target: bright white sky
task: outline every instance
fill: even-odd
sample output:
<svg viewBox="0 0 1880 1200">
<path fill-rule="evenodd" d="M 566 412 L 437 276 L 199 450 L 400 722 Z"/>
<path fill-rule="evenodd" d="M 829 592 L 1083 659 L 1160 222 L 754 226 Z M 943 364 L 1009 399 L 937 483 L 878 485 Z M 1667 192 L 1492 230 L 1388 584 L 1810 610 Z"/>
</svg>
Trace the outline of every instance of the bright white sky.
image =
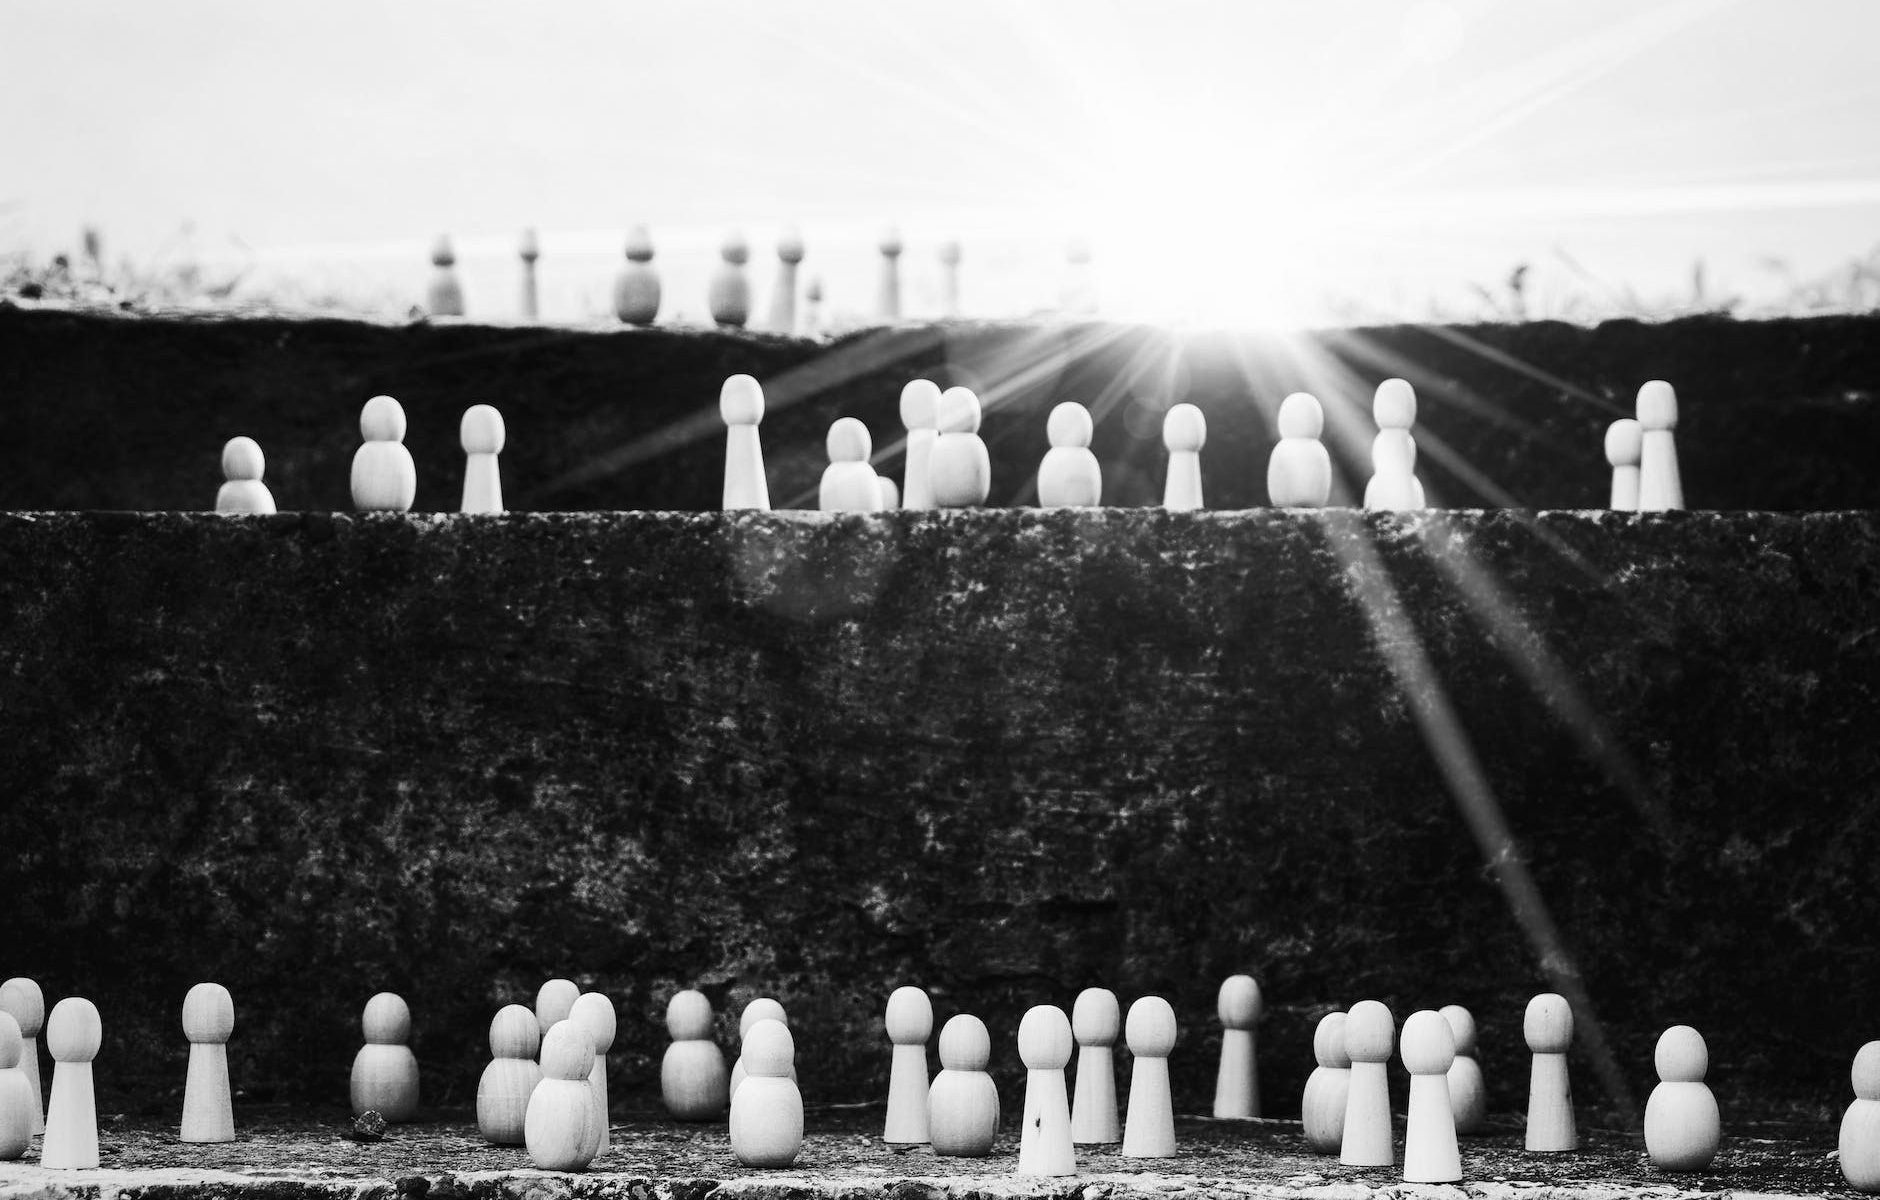
<svg viewBox="0 0 1880 1200">
<path fill-rule="evenodd" d="M 937 295 L 931 250 L 946 236 L 962 240 L 967 307 L 996 316 L 1053 304 L 1066 238 L 1091 240 L 1106 314 L 1206 320 L 1322 319 L 1327 296 L 1413 317 L 1530 261 L 1543 297 L 1683 294 L 1700 257 L 1713 288 L 1763 296 L 1787 287 L 1770 257 L 1809 277 L 1868 254 L 1880 241 L 1880 0 L 1157 0 L 1141 3 L 897 0 L 484 3 L 334 0 L 0 0 L 0 63 L 9 114 L 0 127 L 0 249 L 67 250 L 87 222 L 102 229 L 110 254 L 158 264 L 187 254 L 324 287 L 390 296 L 421 293 L 435 234 L 456 236 L 474 312 L 513 313 L 513 240 L 524 225 L 540 228 L 548 316 L 598 312 L 627 226 L 649 225 L 679 313 L 729 227 L 751 234 L 760 297 L 778 229 L 799 224 L 834 305 L 868 306 L 875 232 L 892 223 L 905 232 L 911 310 Z"/>
</svg>

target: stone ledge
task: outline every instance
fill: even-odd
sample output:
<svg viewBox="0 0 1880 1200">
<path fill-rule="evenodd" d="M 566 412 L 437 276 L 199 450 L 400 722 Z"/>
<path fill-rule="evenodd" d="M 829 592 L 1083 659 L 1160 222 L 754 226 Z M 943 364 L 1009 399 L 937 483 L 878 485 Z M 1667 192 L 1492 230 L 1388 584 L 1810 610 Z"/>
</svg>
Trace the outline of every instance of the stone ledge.
<svg viewBox="0 0 1880 1200">
<path fill-rule="evenodd" d="M 143 1120 L 103 1131 L 123 1165 L 91 1171 L 47 1171 L 29 1162 L 0 1163 L 0 1200 L 707 1200 L 1349 1200 L 1658 1200 L 1851 1195 L 1833 1160 L 1831 1126 L 1749 1127 L 1743 1135 L 1727 1136 L 1713 1171 L 1675 1176 L 1649 1167 L 1638 1138 L 1599 1130 L 1583 1130 L 1583 1149 L 1570 1155 L 1529 1155 L 1522 1150 L 1518 1116 L 1501 1121 L 1501 1132 L 1461 1142 L 1466 1179 L 1459 1185 L 1406 1185 L 1392 1168 L 1354 1169 L 1308 1151 L 1292 1121 L 1221 1122 L 1199 1117 L 1178 1117 L 1178 1156 L 1171 1160 L 1126 1160 L 1109 1149 L 1079 1148 L 1079 1175 L 1061 1180 L 1016 1176 L 1017 1128 L 1008 1123 L 989 1159 L 939 1159 L 926 1149 L 892 1152 L 880 1144 L 878 1104 L 811 1110 L 803 1154 L 791 1169 L 751 1173 L 730 1157 L 723 1123 L 689 1127 L 650 1117 L 614 1124 L 611 1149 L 587 1172 L 570 1174 L 536 1171 L 520 1147 L 489 1147 L 463 1119 L 394 1127 L 384 1143 L 358 1144 L 339 1138 L 337 1122 L 318 1124 L 283 1116 L 222 1146 L 183 1146 L 172 1128 Z"/>
</svg>

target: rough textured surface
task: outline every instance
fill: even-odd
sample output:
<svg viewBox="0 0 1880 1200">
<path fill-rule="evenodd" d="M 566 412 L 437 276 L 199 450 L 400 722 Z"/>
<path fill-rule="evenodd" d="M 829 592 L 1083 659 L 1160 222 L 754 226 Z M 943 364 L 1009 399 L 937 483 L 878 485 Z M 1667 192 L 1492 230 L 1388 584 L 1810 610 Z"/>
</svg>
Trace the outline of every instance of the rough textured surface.
<svg viewBox="0 0 1880 1200">
<path fill-rule="evenodd" d="M 1370 474 L 1371 392 L 1380 378 L 1403 375 L 1419 389 L 1418 466 L 1434 504 L 1558 508 L 1603 506 L 1610 487 L 1602 436 L 1611 419 L 1632 413 L 1638 385 L 1661 376 L 1680 390 L 1683 480 L 1693 508 L 1823 510 L 1880 507 L 1880 479 L 1869 448 L 1880 443 L 1880 315 L 1748 322 L 1706 318 L 1660 324 L 1407 326 L 1301 335 L 1182 333 L 1132 326 L 950 323 L 869 331 L 826 343 L 717 331 L 369 324 L 336 320 L 151 318 L 22 309 L 0 302 L 0 394 L 18 415 L 0 441 L 0 509 L 211 509 L 223 441 L 239 433 L 257 438 L 268 457 L 267 479 L 282 510 L 349 510 L 348 471 L 364 400 L 392 393 L 408 410 L 420 510 L 453 511 L 461 501 L 460 414 L 473 403 L 496 404 L 509 426 L 503 469 L 510 508 L 708 510 L 719 506 L 723 449 L 715 398 L 726 375 L 746 371 L 764 381 L 771 411 L 762 425 L 774 505 L 814 505 L 828 425 L 840 415 L 861 417 L 898 471 L 898 389 L 915 375 L 974 386 L 990 404 L 983 432 L 993 456 L 993 504 L 1032 503 L 1049 407 L 1065 399 L 1091 406 L 1108 504 L 1159 503 L 1166 457 L 1160 437 L 1163 410 L 1182 399 L 1202 407 L 1210 426 L 1202 463 L 1211 508 L 1265 505 L 1265 469 L 1280 400 L 1303 388 L 1324 400 L 1341 495 L 1358 496 Z"/>
<path fill-rule="evenodd" d="M 0 968 L 97 1001 L 106 1021 L 98 1082 L 129 1110 L 171 1103 L 184 1077 L 177 1009 L 190 984 L 213 978 L 236 996 L 233 1064 L 250 1100 L 342 1097 L 364 999 L 383 988 L 410 999 L 429 1103 L 470 1101 L 492 1012 L 562 973 L 619 1001 L 614 1072 L 644 1085 L 664 1048 L 663 1005 L 675 987 L 701 985 L 719 1004 L 722 1043 L 734 1045 L 736 1006 L 769 993 L 789 1007 L 812 1100 L 878 1097 L 888 1069 L 880 1006 L 897 983 L 928 986 L 939 1018 L 973 1010 L 995 1030 L 994 1072 L 1018 1077 L 1012 1032 L 1023 1009 L 1094 984 L 1170 998 L 1185 1029 L 1173 1065 L 1178 1103 L 1199 1108 L 1212 1083 L 1217 981 L 1250 969 L 1269 996 L 1260 1050 L 1268 1111 L 1295 1112 L 1317 1016 L 1369 995 L 1407 1013 L 1458 1001 L 1476 1012 L 1491 1095 L 1504 1111 L 1523 1101 L 1522 1007 L 1533 992 L 1576 979 L 1592 998 L 1574 1054 L 1582 1103 L 1609 1125 L 1651 1085 L 1651 1043 L 1674 1022 L 1702 1029 L 1726 1112 L 1838 1113 L 1853 1051 L 1875 1035 L 1880 811 L 1871 724 L 1880 683 L 1880 529 L 1875 515 L 1429 513 L 1417 516 L 1112 511 L 856 515 L 584 514 L 487 517 L 0 515 L 0 882 L 9 928 Z M 1524 864 L 1561 934 L 1543 951 L 1508 906 Z M 1443 735 L 1451 711 L 1473 760 L 1431 753 Z M 1596 1016 L 1616 1057 L 1607 1077 L 1588 1056 Z M 1484 834 L 1483 796 L 1513 840 Z"/>
<path fill-rule="evenodd" d="M 568 1196 L 604 1200 L 1017 1200 L 1395 1200 L 1399 1197 L 1469 1200 L 1678 1200 L 1710 1194 L 1853 1195 L 1838 1170 L 1831 1124 L 1732 1126 L 1711 1171 L 1679 1175 L 1653 1169 L 1638 1136 L 1587 1130 L 1581 1150 L 1568 1156 L 1525 1153 L 1518 1116 L 1461 1143 L 1465 1181 L 1459 1185 L 1402 1185 L 1399 1168 L 1348 1168 L 1308 1150 L 1295 1121 L 1221 1122 L 1195 1117 L 1177 1118 L 1178 1157 L 1164 1160 L 1126 1159 L 1112 1146 L 1078 1148 L 1078 1176 L 1056 1179 L 1016 1176 L 1018 1093 L 1005 1106 L 1008 1119 L 990 1157 L 981 1160 L 938 1158 L 925 1147 L 896 1152 L 881 1144 L 881 1105 L 809 1110 L 804 1148 L 793 1167 L 770 1172 L 742 1168 L 730 1153 L 724 1125 L 680 1126 L 640 1111 L 612 1128 L 613 1147 L 584 1174 L 555 1174 L 534 1170 L 523 1148 L 489 1147 L 465 1114 L 448 1114 L 441 1123 L 397 1126 L 384 1142 L 364 1145 L 341 1139 L 339 1113 L 324 1122 L 304 1112 L 239 1113 L 239 1142 L 195 1147 L 176 1142 L 174 1120 L 106 1120 L 99 1172 L 45 1171 L 32 1161 L 0 1164 L 0 1200 L 560 1200 Z"/>
</svg>

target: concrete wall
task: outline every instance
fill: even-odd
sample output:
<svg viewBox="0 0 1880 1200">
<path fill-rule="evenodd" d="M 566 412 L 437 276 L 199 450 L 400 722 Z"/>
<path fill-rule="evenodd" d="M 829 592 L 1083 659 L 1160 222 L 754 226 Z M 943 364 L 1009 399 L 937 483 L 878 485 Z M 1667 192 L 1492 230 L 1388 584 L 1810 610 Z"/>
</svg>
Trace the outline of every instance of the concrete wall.
<svg viewBox="0 0 1880 1200">
<path fill-rule="evenodd" d="M 1012 1035 L 1023 1008 L 1095 985 L 1168 996 L 1185 1025 L 1173 1068 L 1180 1107 L 1207 1107 L 1218 980 L 1248 969 L 1266 986 L 1261 1065 L 1270 1111 L 1295 1111 L 1318 1015 L 1370 995 L 1399 1012 L 1461 1001 L 1477 1012 L 1494 1099 L 1511 1110 L 1525 1097 L 1521 1007 L 1549 986 L 1580 990 L 1620 1071 L 1601 1077 L 1587 1020 L 1574 1059 L 1583 1104 L 1605 1113 L 1648 1088 L 1656 1032 L 1681 1021 L 1704 1031 L 1727 1112 L 1844 1102 L 1849 1057 L 1875 1030 L 1880 812 L 1872 722 L 1880 679 L 1880 533 L 1872 514 L 1244 513 L 1172 514 L 1153 509 L 848 516 L 637 513 L 463 517 L 0 514 L 0 885 L 8 924 L 0 968 L 98 1001 L 106 1023 L 99 1086 L 129 1107 L 173 1102 L 183 1079 L 178 1007 L 189 984 L 215 978 L 237 997 L 236 1072 L 247 1097 L 342 1103 L 364 999 L 389 988 L 411 1000 L 431 1099 L 469 1102 L 493 1011 L 560 973 L 613 994 L 622 1010 L 613 1063 L 626 1093 L 654 1078 L 670 991 L 697 984 L 729 1009 L 767 993 L 789 1006 L 810 1097 L 852 1101 L 886 1094 L 880 1006 L 898 983 L 927 985 L 940 1018 L 968 1009 L 990 1021 L 1004 1083 L 1019 1077 Z"/>
</svg>

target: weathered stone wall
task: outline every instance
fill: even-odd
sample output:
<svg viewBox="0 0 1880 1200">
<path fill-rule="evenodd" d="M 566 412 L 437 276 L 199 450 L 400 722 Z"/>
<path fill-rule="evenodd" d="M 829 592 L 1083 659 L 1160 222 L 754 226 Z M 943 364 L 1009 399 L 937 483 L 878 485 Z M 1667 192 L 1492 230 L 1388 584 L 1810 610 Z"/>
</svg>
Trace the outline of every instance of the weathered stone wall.
<svg viewBox="0 0 1880 1200">
<path fill-rule="evenodd" d="M 1401 374 L 1419 388 L 1418 468 L 1436 505 L 1573 509 L 1604 505 L 1609 490 L 1602 435 L 1648 378 L 1665 377 L 1680 390 L 1683 479 L 1693 508 L 1803 510 L 1880 508 L 1880 482 L 1871 447 L 1880 444 L 1880 316 L 1748 322 L 1701 318 L 1660 324 L 1409 326 L 1303 335 L 1173 333 L 1128 325 L 953 324 L 868 331 L 831 343 L 702 331 L 368 324 L 335 320 L 138 318 L 17 309 L 0 302 L 0 401 L 11 418 L 0 441 L 0 510 L 83 509 L 191 510 L 213 507 L 222 442 L 239 433 L 257 438 L 269 458 L 267 479 L 282 510 L 345 511 L 361 404 L 377 392 L 397 396 L 411 417 L 407 441 L 420 467 L 419 510 L 453 511 L 461 499 L 460 414 L 474 402 L 496 404 L 510 429 L 503 465 L 510 508 L 537 510 L 708 510 L 719 506 L 723 449 L 715 402 L 724 376 L 745 371 L 764 381 L 771 409 L 763 427 L 773 504 L 813 507 L 828 425 L 841 414 L 865 419 L 881 452 L 899 440 L 898 389 L 916 375 L 977 387 L 990 404 L 983 431 L 993 456 L 995 505 L 1030 504 L 1050 406 L 1078 399 L 1098 415 L 1094 448 L 1104 466 L 1107 504 L 1159 503 L 1166 456 L 1159 436 L 1163 410 L 1180 399 L 1200 405 L 1210 425 L 1202 461 L 1211 508 L 1263 506 L 1276 409 L 1287 392 L 1309 389 L 1326 402 L 1341 496 L 1359 496 L 1370 473 L 1370 395 L 1379 379 Z"/>
<path fill-rule="evenodd" d="M 1106 510 L 849 516 L 626 513 L 465 517 L 0 515 L 0 886 L 8 924 L 0 968 L 98 1001 L 107 1029 L 98 1080 L 117 1104 L 172 1102 L 184 1076 L 178 1005 L 192 982 L 223 981 L 237 996 L 236 1075 L 249 1098 L 339 1101 L 367 995 L 389 987 L 411 1000 L 431 1099 L 469 1100 L 493 1009 L 564 973 L 620 1002 L 614 1069 L 626 1089 L 653 1078 L 669 992 L 696 983 L 728 1007 L 771 993 L 789 1006 L 812 1099 L 878 1097 L 888 1061 L 878 1011 L 895 984 L 927 985 L 941 1020 L 964 1008 L 989 1020 L 1006 1080 L 1019 1070 L 1011 1035 L 1024 1008 L 1096 984 L 1169 996 L 1186 1029 L 1174 1063 L 1178 1104 L 1204 1109 L 1215 1055 L 1214 988 L 1228 972 L 1257 972 L 1270 999 L 1261 1059 L 1269 1110 L 1295 1110 L 1319 1013 L 1373 995 L 1399 1012 L 1461 1001 L 1477 1012 L 1494 1099 L 1518 1108 L 1526 1074 L 1519 1024 L 1527 996 L 1577 972 L 1631 1091 L 1644 1095 L 1657 1030 L 1684 1021 L 1704 1031 L 1726 1112 L 1843 1102 L 1851 1053 L 1875 1034 L 1880 808 L 1872 727 L 1880 675 L 1880 531 L 1872 514 L 1232 513 Z M 1560 937 L 1545 954 L 1506 898 L 1524 863 Z M 1575 1064 L 1583 1103 L 1611 1107 L 1582 1037 Z"/>
</svg>

